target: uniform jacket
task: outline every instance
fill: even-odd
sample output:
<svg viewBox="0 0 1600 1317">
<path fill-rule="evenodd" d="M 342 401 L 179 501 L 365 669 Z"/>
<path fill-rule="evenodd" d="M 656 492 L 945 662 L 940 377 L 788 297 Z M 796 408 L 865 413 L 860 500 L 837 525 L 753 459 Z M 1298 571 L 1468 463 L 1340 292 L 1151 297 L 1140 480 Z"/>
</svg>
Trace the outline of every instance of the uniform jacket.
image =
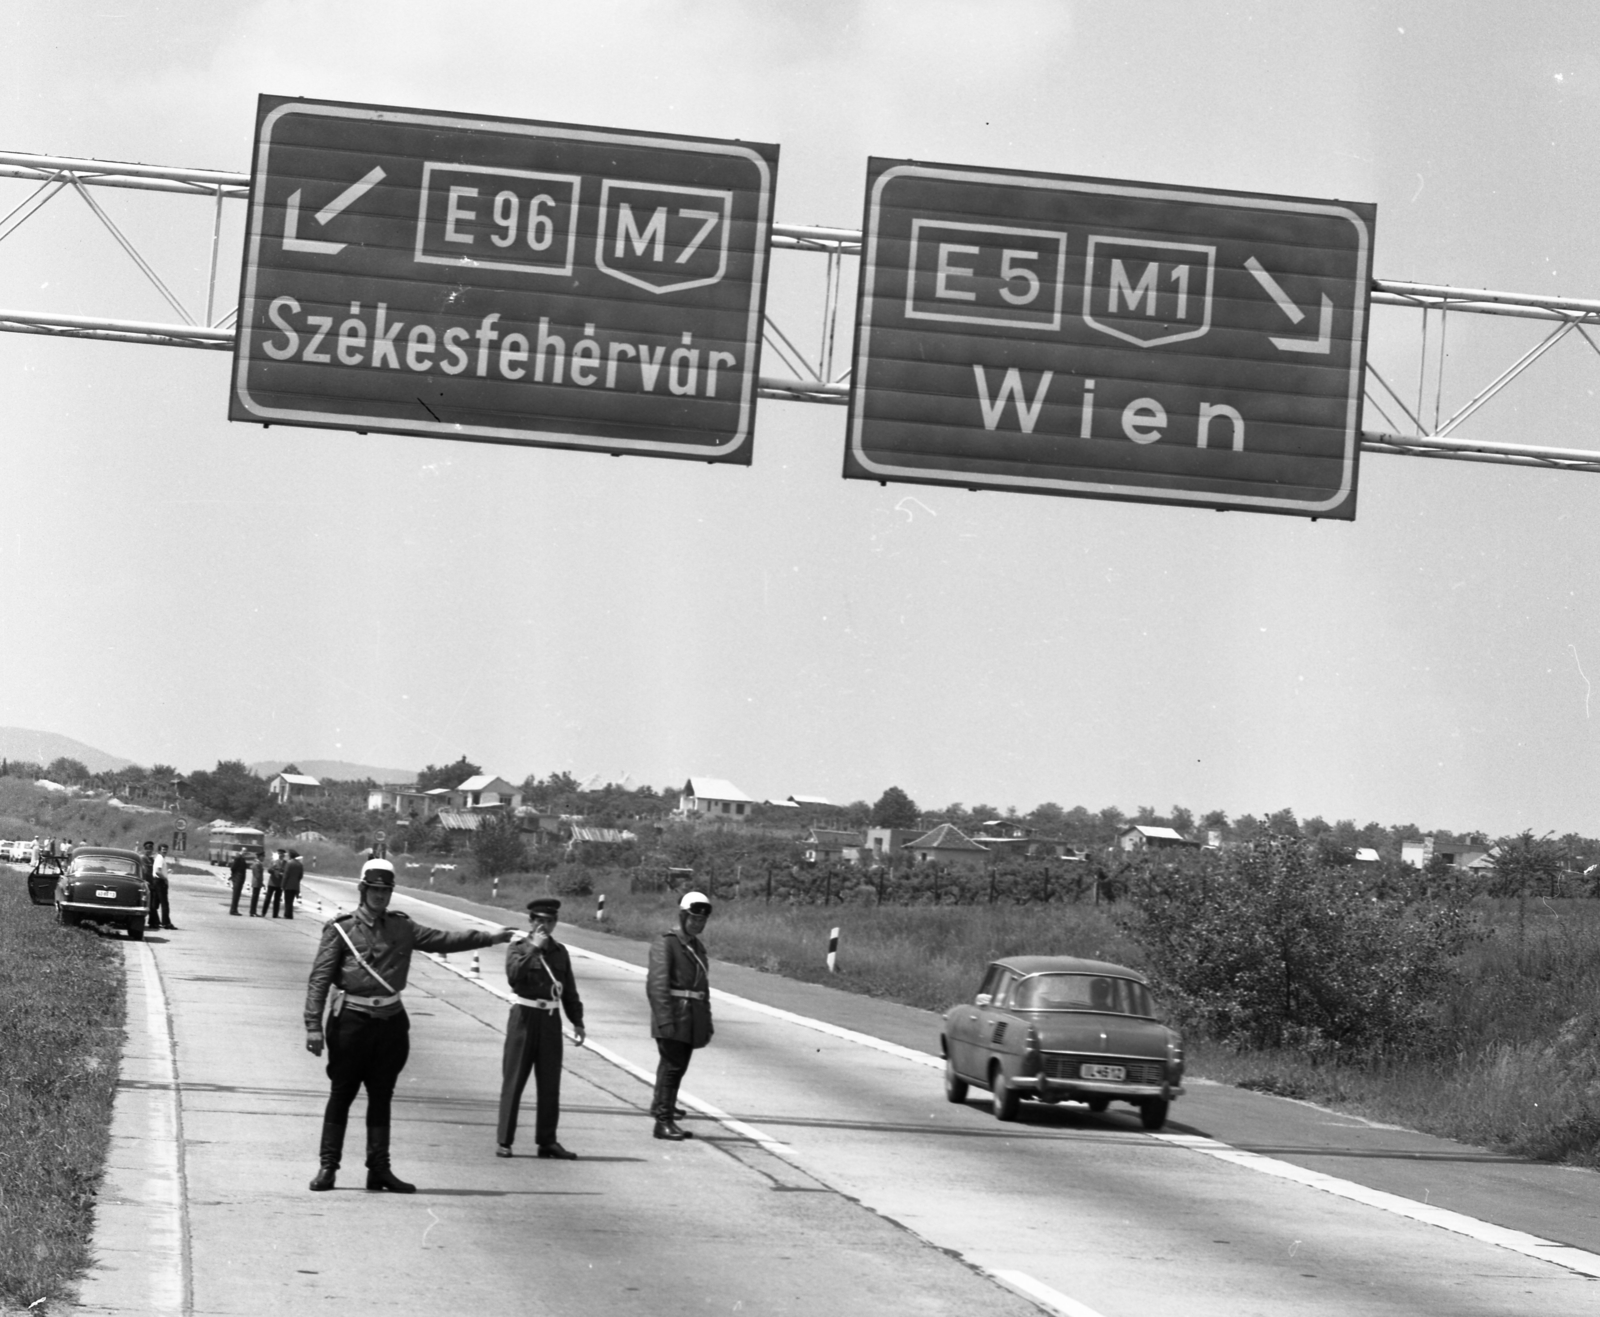
<svg viewBox="0 0 1600 1317">
<path fill-rule="evenodd" d="M 236 883 L 242 883 L 244 879 L 249 866 L 248 861 L 242 852 L 236 855 L 229 864 L 230 880 Z"/>
<path fill-rule="evenodd" d="M 269 889 L 281 888 L 286 862 L 281 859 L 275 859 L 267 870 L 267 885 Z"/>
<path fill-rule="evenodd" d="M 352 912 L 325 924 L 308 983 L 304 1012 L 307 1028 L 320 1028 L 323 1009 L 330 989 L 337 986 L 352 995 L 367 997 L 385 996 L 405 988 L 412 950 L 448 953 L 491 946 L 495 938 L 494 932 L 474 930 L 448 932 L 417 923 L 401 912 L 388 911 L 370 924 Z M 358 964 L 339 932 L 339 927 L 389 986 L 384 986 Z M 403 1008 L 397 1003 L 392 1007 L 379 1009 L 376 1014 L 396 1014 Z"/>
<path fill-rule="evenodd" d="M 298 894 L 301 889 L 301 882 L 304 871 L 303 863 L 298 859 L 290 859 L 284 868 L 281 887 L 285 894 Z"/>
<path fill-rule="evenodd" d="M 696 1048 L 706 1046 L 713 1034 L 709 997 L 708 958 L 703 943 L 678 928 L 664 931 L 651 945 L 645 989 L 651 1010 L 653 1038 L 683 1041 Z M 696 999 L 673 995 L 674 989 L 700 993 Z"/>
<path fill-rule="evenodd" d="M 547 1000 L 558 996 L 564 1013 L 575 1029 L 583 1027 L 583 1007 L 573 975 L 568 950 L 552 938 L 539 950 L 535 949 L 531 938 L 523 938 L 512 943 L 506 951 L 506 971 L 509 984 L 518 996 L 536 1000 Z M 559 993 L 553 990 L 553 984 L 559 984 Z"/>
</svg>

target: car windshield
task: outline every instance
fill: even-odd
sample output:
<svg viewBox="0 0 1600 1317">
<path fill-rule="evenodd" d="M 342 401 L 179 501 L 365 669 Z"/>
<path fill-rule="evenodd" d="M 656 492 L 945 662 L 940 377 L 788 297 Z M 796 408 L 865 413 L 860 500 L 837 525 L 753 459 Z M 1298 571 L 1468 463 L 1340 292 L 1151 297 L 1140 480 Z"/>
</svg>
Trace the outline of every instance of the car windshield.
<svg viewBox="0 0 1600 1317">
<path fill-rule="evenodd" d="M 70 873 L 74 876 L 111 876 L 138 877 L 138 862 L 133 858 L 109 855 L 91 855 L 79 855 L 72 860 Z"/>
<path fill-rule="evenodd" d="M 1034 1010 L 1089 1010 L 1136 1016 L 1153 1017 L 1155 1008 L 1146 985 L 1125 978 L 1077 973 L 1049 973 L 1029 976 L 1019 983 L 1013 993 L 1012 1005 L 1015 1009 Z"/>
</svg>

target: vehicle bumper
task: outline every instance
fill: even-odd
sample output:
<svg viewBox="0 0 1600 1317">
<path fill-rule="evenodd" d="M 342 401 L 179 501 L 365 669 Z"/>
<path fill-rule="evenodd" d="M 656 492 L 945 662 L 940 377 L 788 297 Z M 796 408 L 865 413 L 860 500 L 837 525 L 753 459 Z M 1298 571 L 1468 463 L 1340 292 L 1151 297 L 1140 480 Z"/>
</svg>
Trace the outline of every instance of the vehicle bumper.
<svg viewBox="0 0 1600 1317">
<path fill-rule="evenodd" d="M 1049 1078 L 1039 1075 L 1022 1075 L 1008 1081 L 1010 1087 L 1024 1095 L 1039 1099 L 1076 1100 L 1090 1096 L 1103 1096 L 1115 1099 L 1136 1100 L 1147 1098 L 1163 1098 L 1169 1101 L 1184 1094 L 1183 1084 L 1138 1084 L 1119 1081 L 1105 1081 L 1074 1079 L 1066 1080 Z"/>
<path fill-rule="evenodd" d="M 124 904 L 116 905 L 98 902 L 64 901 L 57 903 L 63 910 L 104 919 L 127 919 L 135 917 L 145 917 L 148 912 L 148 906 L 142 903 L 136 906 Z"/>
</svg>

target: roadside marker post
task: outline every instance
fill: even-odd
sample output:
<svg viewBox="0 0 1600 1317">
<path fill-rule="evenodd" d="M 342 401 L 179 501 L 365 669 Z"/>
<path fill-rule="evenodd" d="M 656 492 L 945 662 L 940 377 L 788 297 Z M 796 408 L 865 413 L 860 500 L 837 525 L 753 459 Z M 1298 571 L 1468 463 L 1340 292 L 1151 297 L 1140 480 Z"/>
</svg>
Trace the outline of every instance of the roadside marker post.
<svg viewBox="0 0 1600 1317">
<path fill-rule="evenodd" d="M 596 921 L 603 924 L 605 920 L 605 895 L 600 893 L 597 897 L 597 906 Z"/>
<path fill-rule="evenodd" d="M 833 927 L 830 932 L 826 961 L 830 974 L 836 972 L 837 955 L 840 931 L 840 927 Z"/>
</svg>

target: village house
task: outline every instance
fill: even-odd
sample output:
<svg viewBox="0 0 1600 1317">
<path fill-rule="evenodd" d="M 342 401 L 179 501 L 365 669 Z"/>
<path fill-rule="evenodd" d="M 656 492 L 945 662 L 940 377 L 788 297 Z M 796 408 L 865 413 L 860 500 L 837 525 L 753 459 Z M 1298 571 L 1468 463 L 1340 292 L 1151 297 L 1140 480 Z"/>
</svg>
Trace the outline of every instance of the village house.
<svg viewBox="0 0 1600 1317">
<path fill-rule="evenodd" d="M 273 799 L 280 805 L 288 807 L 292 802 L 317 799 L 324 794 L 320 780 L 312 776 L 296 773 L 279 772 L 268 782 L 268 790 Z"/>
<path fill-rule="evenodd" d="M 522 806 L 522 792 L 504 779 L 487 774 L 479 774 L 465 780 L 449 793 L 449 803 L 452 809 L 472 811 L 509 809 L 514 810 Z"/>
<path fill-rule="evenodd" d="M 746 819 L 755 800 L 728 781 L 709 777 L 690 776 L 681 793 L 676 812 L 683 817 L 708 817 Z"/>
<path fill-rule="evenodd" d="M 808 836 L 802 844 L 805 862 L 813 865 L 839 860 L 851 863 L 860 863 L 864 848 L 864 840 L 861 834 L 856 832 L 812 827 Z"/>
<path fill-rule="evenodd" d="M 1201 842 L 1189 839 L 1170 827 L 1134 823 L 1126 825 L 1117 832 L 1117 845 L 1122 851 L 1130 853 L 1146 850 L 1189 848 L 1199 849 Z"/>
<path fill-rule="evenodd" d="M 900 853 L 909 841 L 924 835 L 927 830 L 920 828 L 902 828 L 868 827 L 865 837 L 865 855 L 869 863 L 876 865 L 891 863 Z"/>
<path fill-rule="evenodd" d="M 992 857 L 990 850 L 967 837 L 952 824 L 944 823 L 906 844 L 904 849 L 919 863 L 938 863 L 974 871 L 986 868 Z"/>
</svg>

